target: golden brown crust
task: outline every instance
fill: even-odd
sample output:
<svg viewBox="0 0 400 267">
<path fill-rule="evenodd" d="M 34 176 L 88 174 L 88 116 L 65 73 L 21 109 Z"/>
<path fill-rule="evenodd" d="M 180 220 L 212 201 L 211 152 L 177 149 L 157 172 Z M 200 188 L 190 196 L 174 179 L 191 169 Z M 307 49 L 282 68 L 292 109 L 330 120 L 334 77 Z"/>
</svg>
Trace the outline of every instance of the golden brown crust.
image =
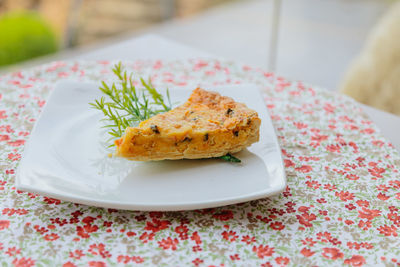
<svg viewBox="0 0 400 267">
<path fill-rule="evenodd" d="M 261 122 L 256 112 L 228 97 L 222 96 L 217 93 L 197 88 L 192 93 L 188 100 L 182 105 L 168 112 L 157 115 L 143 122 L 137 127 L 130 127 L 126 129 L 124 136 L 115 142 L 117 148 L 116 155 L 133 160 L 142 161 L 172 159 L 191 159 L 216 157 L 237 152 L 257 141 L 259 137 L 259 127 Z"/>
</svg>

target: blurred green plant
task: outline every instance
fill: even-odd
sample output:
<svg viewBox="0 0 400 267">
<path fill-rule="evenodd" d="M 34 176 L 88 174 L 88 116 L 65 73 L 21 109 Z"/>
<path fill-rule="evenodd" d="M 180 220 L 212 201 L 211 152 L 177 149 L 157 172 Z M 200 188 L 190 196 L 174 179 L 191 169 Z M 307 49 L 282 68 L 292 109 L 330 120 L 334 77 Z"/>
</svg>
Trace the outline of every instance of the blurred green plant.
<svg viewBox="0 0 400 267">
<path fill-rule="evenodd" d="M 31 12 L 6 13 L 0 17 L 0 66 L 8 65 L 43 55 L 56 52 L 58 48 L 57 40 L 54 33 L 50 27 L 38 14 Z"/>
</svg>

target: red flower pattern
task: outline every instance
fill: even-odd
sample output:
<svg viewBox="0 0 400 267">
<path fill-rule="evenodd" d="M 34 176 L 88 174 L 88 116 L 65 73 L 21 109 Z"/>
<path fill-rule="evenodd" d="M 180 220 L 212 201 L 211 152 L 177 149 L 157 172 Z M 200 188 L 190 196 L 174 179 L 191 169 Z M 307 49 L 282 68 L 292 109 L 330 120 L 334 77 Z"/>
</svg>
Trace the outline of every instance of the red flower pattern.
<svg viewBox="0 0 400 267">
<path fill-rule="evenodd" d="M 251 237 L 247 235 L 246 235 L 244 236 L 243 236 L 241 241 L 247 244 L 248 245 L 252 243 L 256 242 L 256 238 L 255 237 Z"/>
<path fill-rule="evenodd" d="M 367 207 L 365 208 L 369 207 L 369 202 L 365 200 L 357 200 L 356 202 L 359 207 Z"/>
<path fill-rule="evenodd" d="M 98 244 L 94 244 L 90 245 L 88 252 L 89 252 L 93 255 L 99 255 L 103 258 L 110 258 L 112 256 L 109 251 L 108 252 L 105 248 L 105 245 L 102 243 Z"/>
<path fill-rule="evenodd" d="M 196 241 L 194 242 L 198 245 L 202 243 L 201 239 L 198 233 L 196 232 L 194 232 L 191 237 L 191 240 Z"/>
<path fill-rule="evenodd" d="M 335 248 L 323 248 L 323 251 L 322 256 L 325 258 L 334 260 L 343 258 L 344 256 L 344 255 L 339 249 Z"/>
<path fill-rule="evenodd" d="M 342 191 L 340 192 L 336 192 L 335 195 L 336 196 L 340 198 L 340 200 L 345 201 L 353 200 L 354 198 L 354 194 L 347 191 Z"/>
<path fill-rule="evenodd" d="M 367 230 L 372 226 L 371 221 L 366 221 L 360 220 L 358 224 L 358 227 L 363 230 Z"/>
<path fill-rule="evenodd" d="M 196 266 L 199 266 L 200 264 L 204 262 L 204 261 L 198 258 L 197 258 L 191 262 Z"/>
<path fill-rule="evenodd" d="M 393 225 L 389 226 L 387 225 L 383 225 L 376 229 L 378 230 L 380 234 L 382 234 L 386 236 L 392 236 L 396 237 L 398 236 L 397 232 L 397 228 Z"/>
<path fill-rule="evenodd" d="M 268 257 L 273 255 L 274 253 L 275 252 L 273 247 L 269 247 L 268 245 L 260 245 L 257 247 L 258 246 L 253 246 L 253 252 L 255 252 L 260 259 L 263 259 L 264 257 Z"/>
<path fill-rule="evenodd" d="M 224 231 L 222 234 L 223 238 L 228 241 L 232 242 L 236 240 L 238 237 L 239 236 L 235 233 L 237 232 L 232 231 L 226 232 L 228 231 Z"/>
<path fill-rule="evenodd" d="M 59 237 L 57 234 L 53 233 L 49 234 L 48 234 L 44 236 L 44 239 L 47 241 L 53 241 L 58 239 Z"/>
<path fill-rule="evenodd" d="M 344 260 L 344 263 L 355 267 L 362 266 L 366 263 L 366 261 L 364 257 L 360 255 L 353 255 L 351 258 L 347 259 Z"/>
<path fill-rule="evenodd" d="M 315 241 L 311 238 L 305 238 L 305 239 L 301 241 L 303 245 L 307 245 L 312 247 L 313 246 L 318 242 Z"/>
<path fill-rule="evenodd" d="M 233 212 L 229 210 L 223 210 L 218 213 L 214 214 L 213 217 L 219 220 L 223 221 L 227 221 L 233 218 Z"/>
<path fill-rule="evenodd" d="M 77 235 L 83 238 L 88 238 L 90 237 L 90 233 L 96 232 L 98 230 L 98 226 L 96 225 L 91 225 L 87 224 L 82 227 L 83 226 L 77 226 L 76 231 L 77 231 Z"/>
<path fill-rule="evenodd" d="M 139 238 L 143 243 L 147 243 L 149 241 L 153 240 L 155 235 L 154 233 L 150 233 L 144 232 Z"/>
<path fill-rule="evenodd" d="M 275 258 L 275 261 L 278 265 L 283 266 L 287 266 L 289 264 L 290 260 L 289 258 L 285 257 L 281 257 L 283 256 Z"/>
<path fill-rule="evenodd" d="M 368 219 L 366 220 L 370 221 L 379 216 L 380 216 L 381 211 L 379 210 L 371 210 L 364 207 L 363 206 L 362 211 L 358 211 L 359 215 L 357 216 L 362 219 Z"/>
<path fill-rule="evenodd" d="M 300 252 L 303 256 L 308 257 L 310 257 L 314 255 L 316 253 L 307 248 L 303 248 Z"/>
<path fill-rule="evenodd" d="M 10 225 L 10 221 L 8 220 L 0 220 L 0 230 L 3 230 L 9 227 Z"/>
<path fill-rule="evenodd" d="M 85 255 L 82 250 L 76 249 L 76 250 L 72 252 L 73 251 L 69 252 L 69 257 L 71 258 L 78 259 L 78 261 L 81 257 L 85 256 Z"/>
<path fill-rule="evenodd" d="M 76 265 L 69 261 L 69 262 L 64 263 L 62 266 L 63 267 L 77 267 L 77 265 Z"/>
<path fill-rule="evenodd" d="M 306 227 L 311 227 L 313 226 L 311 222 L 317 219 L 316 215 L 312 213 L 310 214 L 306 212 L 305 212 L 300 215 L 296 215 L 297 218 L 300 224 L 304 225 Z"/>
<path fill-rule="evenodd" d="M 137 263 L 137 264 L 145 262 L 144 261 L 144 259 L 142 257 L 138 256 L 132 256 L 131 259 L 133 262 Z"/>
<path fill-rule="evenodd" d="M 304 166 L 301 166 L 297 168 L 295 168 L 295 170 L 300 172 L 307 173 L 311 171 L 312 171 L 312 166 L 306 165 L 302 165 Z"/>
<path fill-rule="evenodd" d="M 10 257 L 15 256 L 18 254 L 20 254 L 21 250 L 16 248 L 17 247 L 10 247 L 10 249 L 9 247 L 5 253 L 6 254 L 10 256 Z"/>
<path fill-rule="evenodd" d="M 35 261 L 30 258 L 27 258 L 24 257 L 20 258 L 15 258 L 12 263 L 13 263 L 14 267 L 30 267 L 35 265 Z"/>
<path fill-rule="evenodd" d="M 235 255 L 230 255 L 230 259 L 233 261 L 238 260 L 240 260 L 240 258 L 239 254 L 233 254 Z"/>
<path fill-rule="evenodd" d="M 88 264 L 89 267 L 107 267 L 107 264 L 105 262 L 99 261 L 89 261 Z"/>
<path fill-rule="evenodd" d="M 174 250 L 178 249 L 177 248 L 177 244 L 179 243 L 179 240 L 175 238 L 175 239 L 170 238 L 172 237 L 167 237 L 169 238 L 163 239 L 157 243 L 159 244 L 159 246 L 165 250 L 169 249 Z"/>
<path fill-rule="evenodd" d="M 326 149 L 331 152 L 334 153 L 340 153 L 341 149 L 340 145 L 336 144 L 334 144 L 326 146 Z"/>
<path fill-rule="evenodd" d="M 284 224 L 283 224 L 280 222 L 274 222 L 269 225 L 272 229 L 279 231 L 284 229 L 285 228 Z"/>
<path fill-rule="evenodd" d="M 146 222 L 146 225 L 145 230 L 148 230 L 154 232 L 154 233 L 168 228 L 170 224 L 170 222 L 166 220 L 159 220 L 155 218 L 153 218 L 151 222 Z"/>
</svg>

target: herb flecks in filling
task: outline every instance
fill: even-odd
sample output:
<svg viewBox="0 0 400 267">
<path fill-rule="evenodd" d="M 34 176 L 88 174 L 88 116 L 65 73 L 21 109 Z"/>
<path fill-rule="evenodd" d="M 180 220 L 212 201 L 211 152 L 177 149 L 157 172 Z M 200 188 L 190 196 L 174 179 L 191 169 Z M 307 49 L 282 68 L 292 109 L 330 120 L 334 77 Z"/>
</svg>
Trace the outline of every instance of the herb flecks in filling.
<svg viewBox="0 0 400 267">
<path fill-rule="evenodd" d="M 185 141 L 190 142 L 192 141 L 192 138 L 189 137 L 185 137 L 182 142 L 187 142 Z"/>
<path fill-rule="evenodd" d="M 233 110 L 230 108 L 228 108 L 226 112 L 226 115 L 229 116 L 233 114 L 234 110 Z"/>
<path fill-rule="evenodd" d="M 157 134 L 160 134 L 160 132 L 157 126 L 158 125 L 151 125 L 150 127 L 153 132 Z"/>
</svg>

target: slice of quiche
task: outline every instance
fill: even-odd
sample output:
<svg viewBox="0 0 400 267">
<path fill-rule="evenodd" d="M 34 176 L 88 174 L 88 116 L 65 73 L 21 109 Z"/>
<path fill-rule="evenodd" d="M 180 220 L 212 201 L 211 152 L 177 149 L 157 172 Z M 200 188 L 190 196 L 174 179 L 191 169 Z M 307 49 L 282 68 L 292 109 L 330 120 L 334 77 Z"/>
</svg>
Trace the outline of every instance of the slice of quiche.
<svg viewBox="0 0 400 267">
<path fill-rule="evenodd" d="M 130 127 L 126 129 L 124 136 L 115 141 L 116 147 L 116 155 L 132 160 L 141 161 L 172 159 L 192 159 L 217 157 L 237 152 L 259 140 L 259 129 L 261 121 L 256 111 L 250 109 L 244 104 L 235 102 L 232 98 L 223 96 L 217 93 L 197 88 L 192 93 L 187 102 L 165 113 L 157 115 L 140 123 L 138 127 Z"/>
</svg>

